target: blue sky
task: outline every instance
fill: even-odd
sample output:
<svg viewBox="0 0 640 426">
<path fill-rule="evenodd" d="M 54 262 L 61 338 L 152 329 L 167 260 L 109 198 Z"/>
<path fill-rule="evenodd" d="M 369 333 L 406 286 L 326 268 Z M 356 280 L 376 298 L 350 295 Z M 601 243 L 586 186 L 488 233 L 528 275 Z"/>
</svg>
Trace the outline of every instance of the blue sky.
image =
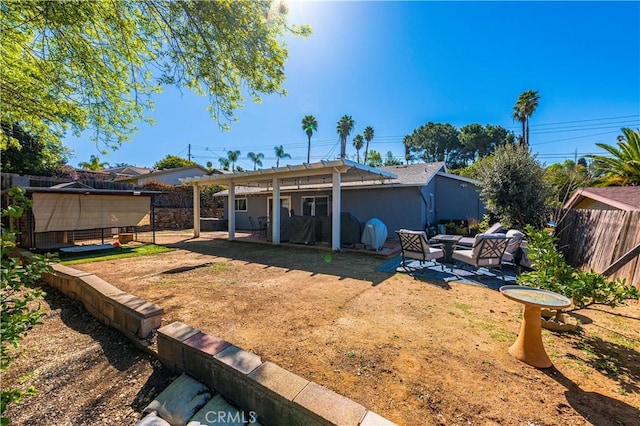
<svg viewBox="0 0 640 426">
<path fill-rule="evenodd" d="M 206 112 L 207 99 L 169 88 L 155 98 L 154 126 L 140 124 L 140 131 L 118 150 L 103 156 L 88 138 L 66 138 L 66 143 L 76 154 L 68 162 L 74 166 L 94 155 L 111 164 L 124 163 L 149 167 L 169 154 L 187 157 L 189 144 L 193 159 L 203 165 L 210 160 L 216 168 L 228 150 L 241 150 L 239 165 L 250 170 L 253 166 L 246 154 L 251 151 L 264 153 L 263 167 L 275 166 L 274 146 L 281 145 L 293 157 L 283 162 L 294 165 L 306 161 L 307 137 L 301 129 L 301 118 L 310 113 L 318 119 L 319 128 L 312 138 L 311 161 L 337 158 L 340 148 L 335 124 L 345 113 L 352 116 L 356 124 L 347 144 L 347 155 L 356 158 L 351 139 L 369 125 L 375 129 L 375 137 L 369 147 L 385 155 L 389 150 L 400 159 L 404 156 L 403 137 L 428 121 L 452 124 L 458 128 L 474 123 L 501 125 L 520 135 L 520 124 L 512 120 L 513 107 L 519 94 L 528 89 L 539 91 L 540 105 L 530 120 L 531 149 L 546 165 L 590 153 L 603 153 L 594 143 L 602 142 L 614 145 L 621 127 L 640 128 L 640 2 L 321 2 L 289 1 L 290 23 L 309 23 L 314 33 L 307 39 L 286 39 L 290 54 L 285 67 L 287 96 L 265 96 L 261 105 L 247 99 L 245 108 L 237 111 L 238 122 L 231 123 L 231 131 L 222 131 Z"/>
</svg>

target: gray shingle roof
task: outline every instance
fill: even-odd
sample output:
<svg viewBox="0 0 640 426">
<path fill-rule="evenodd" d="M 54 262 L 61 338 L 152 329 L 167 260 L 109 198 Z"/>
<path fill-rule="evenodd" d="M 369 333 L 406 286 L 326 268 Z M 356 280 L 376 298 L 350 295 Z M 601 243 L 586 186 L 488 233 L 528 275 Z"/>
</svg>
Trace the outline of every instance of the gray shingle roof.
<svg viewBox="0 0 640 426">
<path fill-rule="evenodd" d="M 438 162 L 436 163 L 421 163 L 415 164 L 379 167 L 380 169 L 388 171 L 397 175 L 398 178 L 389 182 L 390 184 L 413 185 L 425 185 L 438 171 L 445 171 L 444 162 Z"/>
</svg>

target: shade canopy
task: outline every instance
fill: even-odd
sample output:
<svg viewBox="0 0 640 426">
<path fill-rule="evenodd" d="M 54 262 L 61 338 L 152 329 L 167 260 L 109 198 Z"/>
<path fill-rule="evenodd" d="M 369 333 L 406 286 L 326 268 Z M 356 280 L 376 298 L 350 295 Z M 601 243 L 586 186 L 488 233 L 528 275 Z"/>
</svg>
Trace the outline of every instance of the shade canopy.
<svg viewBox="0 0 640 426">
<path fill-rule="evenodd" d="M 151 202 L 151 195 L 140 195 L 136 196 L 72 193 L 65 193 L 33 193 L 33 205 L 32 209 L 35 223 L 35 232 L 66 231 L 101 228 L 150 225 L 149 215 Z"/>
</svg>

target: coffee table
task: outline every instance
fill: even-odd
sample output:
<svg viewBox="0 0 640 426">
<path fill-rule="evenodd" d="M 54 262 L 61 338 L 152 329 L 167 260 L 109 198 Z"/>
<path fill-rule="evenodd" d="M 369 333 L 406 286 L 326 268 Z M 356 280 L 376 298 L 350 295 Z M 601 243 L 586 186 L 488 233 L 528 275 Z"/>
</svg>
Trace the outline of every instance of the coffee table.
<svg viewBox="0 0 640 426">
<path fill-rule="evenodd" d="M 463 237 L 460 235 L 439 234 L 435 236 L 430 240 L 442 244 L 445 255 L 442 261 L 448 263 L 453 263 L 452 256 L 451 258 L 452 254 L 455 244 Z"/>
<path fill-rule="evenodd" d="M 548 368 L 553 365 L 544 348 L 541 335 L 541 308 L 562 309 L 571 305 L 571 300 L 559 294 L 545 290 L 523 286 L 513 285 L 509 285 L 500 287 L 500 292 L 506 297 L 517 302 L 524 304 L 524 314 L 518 338 L 509 349 L 509 353 L 517 359 L 530 365 L 539 368 Z"/>
</svg>

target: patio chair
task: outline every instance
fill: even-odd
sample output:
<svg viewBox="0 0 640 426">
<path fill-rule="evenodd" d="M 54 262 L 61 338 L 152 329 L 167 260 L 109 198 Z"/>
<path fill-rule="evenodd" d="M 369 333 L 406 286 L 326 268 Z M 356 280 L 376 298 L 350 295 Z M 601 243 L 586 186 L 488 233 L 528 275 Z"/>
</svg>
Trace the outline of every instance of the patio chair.
<svg viewBox="0 0 640 426">
<path fill-rule="evenodd" d="M 525 234 L 520 231 L 512 229 L 506 233 L 506 237 L 509 238 L 509 241 L 502 258 L 502 264 L 512 266 L 518 273 L 518 266 L 519 260 L 518 251 L 524 239 Z"/>
<path fill-rule="evenodd" d="M 250 225 L 251 231 L 251 236 L 260 235 L 260 229 L 254 218 L 251 216 L 248 217 L 248 218 Z"/>
<path fill-rule="evenodd" d="M 442 259 L 445 255 L 444 250 L 436 245 L 429 245 L 426 232 L 402 229 L 395 231 L 400 240 L 401 246 L 401 267 L 411 275 L 412 270 L 407 264 L 407 259 L 419 260 L 421 266 L 425 262 L 432 261 L 434 265 L 438 263 L 436 259 Z M 444 272 L 444 265 L 440 263 L 440 264 Z"/>
<path fill-rule="evenodd" d="M 260 216 L 259 218 L 258 216 L 258 221 L 259 237 L 262 238 L 266 238 L 267 236 L 268 222 L 268 217 L 266 216 Z"/>
<path fill-rule="evenodd" d="M 460 246 L 453 249 L 452 256 L 452 260 L 473 266 L 477 269 L 484 267 L 488 269 L 495 269 L 499 270 L 504 281 L 504 274 L 502 270 L 502 259 L 510 239 L 503 234 L 478 234 L 475 238 L 474 242 L 471 248 Z"/>
<path fill-rule="evenodd" d="M 495 234 L 504 233 L 505 230 L 500 222 L 496 222 L 489 228 L 483 233 L 488 234 Z M 475 241 L 475 237 L 462 237 L 457 244 L 461 246 L 465 246 L 470 249 Z"/>
</svg>

